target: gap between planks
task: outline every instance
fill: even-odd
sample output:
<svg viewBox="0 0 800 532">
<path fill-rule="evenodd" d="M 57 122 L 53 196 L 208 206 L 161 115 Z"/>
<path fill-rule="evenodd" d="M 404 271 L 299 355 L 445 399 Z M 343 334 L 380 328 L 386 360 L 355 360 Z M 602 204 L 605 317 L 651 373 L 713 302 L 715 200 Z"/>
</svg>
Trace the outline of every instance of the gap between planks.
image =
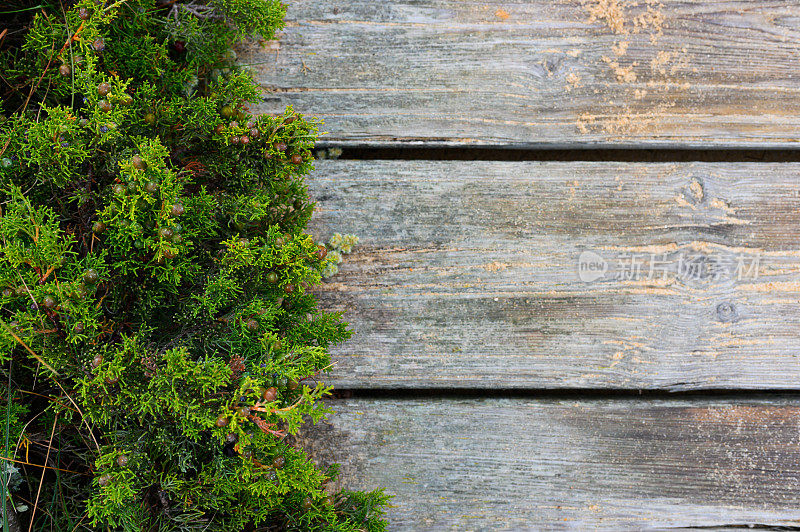
<svg viewBox="0 0 800 532">
<path fill-rule="evenodd" d="M 324 158 L 328 149 L 341 150 L 341 154 L 336 158 L 344 160 L 439 160 L 462 161 L 511 161 L 594 162 L 637 162 L 642 163 L 669 162 L 715 162 L 720 163 L 753 162 L 773 163 L 782 162 L 800 162 L 800 149 L 677 149 L 637 147 L 597 147 L 591 148 L 563 146 L 559 145 L 534 149 L 501 145 L 479 147 L 450 145 L 423 142 L 417 143 L 399 142 L 395 144 L 367 144 L 318 142 L 316 151 Z"/>
</svg>

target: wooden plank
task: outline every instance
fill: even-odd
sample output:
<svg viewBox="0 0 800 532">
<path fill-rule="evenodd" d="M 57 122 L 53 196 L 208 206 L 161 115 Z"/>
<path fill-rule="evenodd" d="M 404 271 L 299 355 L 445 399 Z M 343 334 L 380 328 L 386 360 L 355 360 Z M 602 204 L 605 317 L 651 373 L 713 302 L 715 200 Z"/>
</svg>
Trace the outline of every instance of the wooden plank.
<svg viewBox="0 0 800 532">
<path fill-rule="evenodd" d="M 800 164 L 471 162 L 459 161 L 320 161 L 309 183 L 312 197 L 320 201 L 310 230 L 320 240 L 336 232 L 357 234 L 362 242 L 342 265 L 341 272 L 320 287 L 319 295 L 325 308 L 344 311 L 355 335 L 333 351 L 337 364 L 330 382 L 344 388 L 452 388 L 799 389 L 800 378 Z M 581 281 L 577 266 L 582 252 L 595 252 L 609 265 L 605 276 L 592 282 Z M 633 258 L 642 263 L 639 275 L 630 275 Z"/>
<path fill-rule="evenodd" d="M 395 496 L 390 513 L 391 530 L 518 530 L 569 529 L 638 530 L 669 527 L 800 526 L 800 403 L 796 400 L 700 400 L 695 402 L 622 400 L 600 401 L 501 399 L 479 400 L 406 400 L 352 399 L 331 404 L 336 411 L 329 424 L 320 424 L 301 438 L 319 463 L 341 462 L 342 483 L 351 488 L 373 489 L 382 486 Z"/>
<path fill-rule="evenodd" d="M 800 127 L 800 80 L 797 76 L 800 53 L 800 7 L 796 1 L 756 0 L 727 1 L 539 0 L 335 0 L 324 2 L 297 0 L 289 3 L 288 27 L 267 52 L 253 45 L 241 55 L 242 63 L 251 65 L 263 86 L 276 92 L 267 95 L 259 111 L 276 113 L 291 104 L 300 112 L 323 117 L 328 141 L 361 144 L 393 144 L 426 143 L 552 147 L 587 145 L 693 147 L 736 146 L 740 147 L 797 146 Z"/>
</svg>

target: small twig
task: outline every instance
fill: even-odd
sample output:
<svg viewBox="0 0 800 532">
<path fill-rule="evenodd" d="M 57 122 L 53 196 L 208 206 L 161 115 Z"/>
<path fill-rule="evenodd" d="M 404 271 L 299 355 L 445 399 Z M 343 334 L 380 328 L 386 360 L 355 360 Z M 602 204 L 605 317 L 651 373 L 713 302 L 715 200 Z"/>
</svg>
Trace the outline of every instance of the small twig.
<svg viewBox="0 0 800 532">
<path fill-rule="evenodd" d="M 6 322 L 0 322 L 4 329 L 21 345 L 39 362 L 45 367 L 49 370 L 55 375 L 57 376 L 60 374 L 46 362 L 37 354 L 18 336 L 4 323 Z"/>
<path fill-rule="evenodd" d="M 34 467 L 47 469 L 56 470 L 63 472 L 77 474 L 87 476 L 91 476 L 87 473 L 83 473 L 75 471 L 59 468 L 52 466 L 35 464 L 27 461 L 23 461 L 5 457 L 0 456 L 0 460 L 2 460 L 23 465 L 32 466 Z"/>
</svg>

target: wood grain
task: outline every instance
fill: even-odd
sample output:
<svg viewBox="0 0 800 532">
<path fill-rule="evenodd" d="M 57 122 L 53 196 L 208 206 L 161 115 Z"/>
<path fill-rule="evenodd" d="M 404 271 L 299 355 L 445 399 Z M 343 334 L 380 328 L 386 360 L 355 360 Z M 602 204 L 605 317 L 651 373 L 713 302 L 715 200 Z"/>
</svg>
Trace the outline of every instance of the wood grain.
<svg viewBox="0 0 800 532">
<path fill-rule="evenodd" d="M 608 146 L 728 147 L 797 146 L 800 127 L 800 6 L 797 2 L 758 0 L 727 1 L 531 0 L 522 1 L 474 0 L 336 0 L 325 2 L 298 0 L 289 3 L 288 24 L 278 43 L 271 43 L 266 50 L 254 45 L 243 51 L 241 62 L 252 66 L 261 85 L 270 90 L 259 111 L 280 112 L 286 106 L 324 118 L 328 141 L 352 144 L 391 144 L 428 143 L 535 147 Z"/>
<path fill-rule="evenodd" d="M 320 424 L 301 438 L 319 463 L 341 462 L 342 484 L 350 488 L 372 489 L 382 486 L 395 496 L 390 513 L 390 530 L 635 530 L 691 527 L 766 526 L 800 526 L 800 404 L 795 400 L 698 400 L 693 402 L 624 400 L 606 401 L 497 399 L 481 400 L 406 400 L 352 399 L 331 404 L 337 412 L 328 424 Z"/>
<path fill-rule="evenodd" d="M 418 161 L 320 161 L 309 181 L 310 194 L 319 201 L 310 229 L 321 240 L 336 232 L 357 234 L 362 240 L 337 273 L 317 291 L 324 308 L 343 311 L 355 335 L 333 351 L 337 364 L 330 381 L 342 388 L 606 388 L 687 390 L 692 389 L 800 389 L 800 181 L 798 164 L 686 164 Z M 578 273 L 579 256 L 586 251 L 596 252 L 609 266 L 604 277 L 584 283 Z M 633 258 L 643 263 L 638 275 L 631 275 Z"/>
</svg>

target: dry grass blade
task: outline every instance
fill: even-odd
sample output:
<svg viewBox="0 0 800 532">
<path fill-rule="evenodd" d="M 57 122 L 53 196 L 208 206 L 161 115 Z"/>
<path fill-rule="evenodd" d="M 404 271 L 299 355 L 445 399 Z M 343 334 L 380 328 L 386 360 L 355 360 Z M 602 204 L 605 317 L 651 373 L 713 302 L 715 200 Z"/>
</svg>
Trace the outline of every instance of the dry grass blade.
<svg viewBox="0 0 800 532">
<path fill-rule="evenodd" d="M 32 528 L 34 523 L 34 519 L 38 505 L 42 486 L 44 482 L 44 478 L 47 468 L 43 468 L 37 492 L 36 498 L 33 505 L 28 532 L 32 532 Z M 57 424 L 58 420 L 58 416 L 56 414 L 48 443 L 47 453 L 46 454 L 44 463 L 47 464 L 52 446 L 52 442 Z"/>
</svg>

